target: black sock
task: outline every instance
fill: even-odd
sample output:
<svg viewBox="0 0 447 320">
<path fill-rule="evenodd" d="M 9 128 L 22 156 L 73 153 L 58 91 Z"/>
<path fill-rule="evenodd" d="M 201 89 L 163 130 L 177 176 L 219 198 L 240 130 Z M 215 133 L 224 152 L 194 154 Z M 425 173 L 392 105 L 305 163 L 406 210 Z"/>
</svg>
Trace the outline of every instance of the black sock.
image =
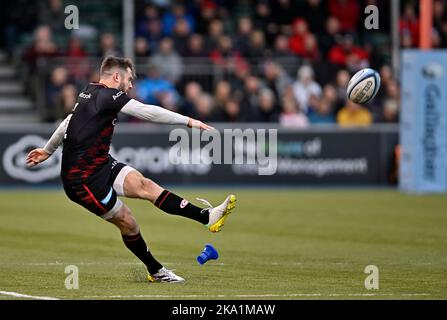
<svg viewBox="0 0 447 320">
<path fill-rule="evenodd" d="M 122 239 L 127 248 L 145 264 L 150 274 L 154 274 L 163 267 L 154 257 L 153 257 L 140 233 L 131 236 L 122 234 Z"/>
<path fill-rule="evenodd" d="M 174 194 L 167 190 L 164 190 L 154 203 L 157 207 L 166 212 L 170 214 L 183 216 L 197 221 L 203 224 L 207 224 L 209 221 L 209 210 L 203 209 L 196 206 L 190 203 L 186 200 Z"/>
</svg>

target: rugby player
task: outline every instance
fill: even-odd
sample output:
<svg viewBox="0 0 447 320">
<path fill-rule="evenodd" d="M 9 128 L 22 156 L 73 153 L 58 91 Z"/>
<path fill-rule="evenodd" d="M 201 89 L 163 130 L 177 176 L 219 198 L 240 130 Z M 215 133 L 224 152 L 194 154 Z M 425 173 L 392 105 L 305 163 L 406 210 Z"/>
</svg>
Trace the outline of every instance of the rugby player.
<svg viewBox="0 0 447 320">
<path fill-rule="evenodd" d="M 121 233 L 125 246 L 147 266 L 149 282 L 184 282 L 183 278 L 164 267 L 154 258 L 141 235 L 140 228 L 130 209 L 117 196 L 148 200 L 160 209 L 170 214 L 183 216 L 202 223 L 212 232 L 220 231 L 227 217 L 235 206 L 236 196 L 228 195 L 221 205 L 213 208 L 206 200 L 200 199 L 209 207 L 205 208 L 197 207 L 181 197 L 163 188 L 153 181 L 145 177 L 135 169 L 114 159 L 109 153 L 113 133 L 119 111 L 141 119 L 158 123 L 183 125 L 204 130 L 215 129 L 202 122 L 154 105 L 147 105 L 127 96 L 127 92 L 132 88 L 135 77 L 134 65 L 130 59 L 110 56 L 103 60 L 100 70 L 100 79 L 98 83 L 91 83 L 82 90 L 72 111 L 61 123 L 44 147 L 31 150 L 26 159 L 27 166 L 32 167 L 46 160 L 63 144 L 63 152 L 61 168 L 61 176 L 65 192 L 68 198 L 105 220 L 117 226 Z"/>
</svg>

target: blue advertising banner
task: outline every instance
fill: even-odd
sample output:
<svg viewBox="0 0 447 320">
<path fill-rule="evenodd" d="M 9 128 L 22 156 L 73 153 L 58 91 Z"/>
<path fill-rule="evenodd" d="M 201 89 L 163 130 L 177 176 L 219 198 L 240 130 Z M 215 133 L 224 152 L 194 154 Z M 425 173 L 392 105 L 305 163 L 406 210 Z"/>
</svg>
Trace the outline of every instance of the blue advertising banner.
<svg viewBox="0 0 447 320">
<path fill-rule="evenodd" d="M 400 140 L 402 151 L 400 167 L 400 190 L 408 192 L 447 192 L 447 50 L 422 51 L 418 50 L 403 50 L 402 55 L 402 75 L 401 80 L 402 86 Z"/>
<path fill-rule="evenodd" d="M 277 128 L 277 147 L 274 171 L 269 175 L 260 175 L 260 163 L 247 164 L 248 157 L 255 148 L 248 144 L 242 145 L 234 143 L 233 155 L 235 160 L 228 164 L 207 163 L 175 164 L 170 157 L 170 153 L 178 142 L 174 140 L 170 141 L 170 135 L 175 127 L 158 125 L 152 126 L 135 126 L 131 124 L 119 124 L 116 129 L 110 153 L 118 160 L 126 163 L 160 184 L 209 185 L 248 185 L 257 186 L 314 185 L 318 186 L 329 185 L 345 185 L 356 186 L 387 185 L 395 183 L 396 170 L 395 161 L 393 156 L 395 147 L 398 142 L 398 127 L 393 125 L 358 129 L 341 129 L 337 127 L 304 131 Z M 46 161 L 36 167 L 28 168 L 25 163 L 26 156 L 30 150 L 44 145 L 57 125 L 47 125 L 37 124 L 30 126 L 12 127 L 0 127 L 0 187 L 15 186 L 35 186 L 60 183 L 61 147 Z M 221 134 L 222 156 L 224 156 L 225 137 L 223 133 L 230 128 L 226 123 L 226 128 L 217 130 Z M 190 154 L 197 156 L 204 152 L 207 141 L 202 141 L 201 150 L 198 148 Z M 243 154 L 244 161 L 240 164 L 236 162 L 236 154 Z M 190 129 L 184 127 L 183 132 L 191 133 Z M 192 134 L 187 138 L 192 140 Z"/>
</svg>

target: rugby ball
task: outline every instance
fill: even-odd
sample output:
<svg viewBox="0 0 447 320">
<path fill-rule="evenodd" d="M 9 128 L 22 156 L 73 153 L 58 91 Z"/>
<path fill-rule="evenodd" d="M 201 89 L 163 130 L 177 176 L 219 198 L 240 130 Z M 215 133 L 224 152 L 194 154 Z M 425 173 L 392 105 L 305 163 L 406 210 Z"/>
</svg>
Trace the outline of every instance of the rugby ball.
<svg viewBox="0 0 447 320">
<path fill-rule="evenodd" d="M 380 87 L 380 83 L 381 81 L 379 73 L 372 69 L 368 68 L 364 68 L 356 73 L 350 80 L 348 84 L 347 91 L 347 97 L 355 103 L 360 104 L 364 104 L 372 100 L 376 95 Z"/>
</svg>

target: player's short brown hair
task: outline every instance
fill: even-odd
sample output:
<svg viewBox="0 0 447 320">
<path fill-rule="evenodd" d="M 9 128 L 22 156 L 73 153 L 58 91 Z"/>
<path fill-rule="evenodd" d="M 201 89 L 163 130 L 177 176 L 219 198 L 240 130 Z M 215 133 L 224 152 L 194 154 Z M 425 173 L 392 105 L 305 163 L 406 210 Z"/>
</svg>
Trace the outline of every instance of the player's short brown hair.
<svg viewBox="0 0 447 320">
<path fill-rule="evenodd" d="M 137 77 L 135 75 L 135 68 L 133 63 L 130 58 L 125 58 L 110 56 L 108 56 L 102 61 L 100 69 L 100 74 L 101 76 L 108 72 L 110 72 L 115 67 L 125 71 L 127 71 L 127 67 L 131 70 L 132 76 L 133 78 Z"/>
</svg>

